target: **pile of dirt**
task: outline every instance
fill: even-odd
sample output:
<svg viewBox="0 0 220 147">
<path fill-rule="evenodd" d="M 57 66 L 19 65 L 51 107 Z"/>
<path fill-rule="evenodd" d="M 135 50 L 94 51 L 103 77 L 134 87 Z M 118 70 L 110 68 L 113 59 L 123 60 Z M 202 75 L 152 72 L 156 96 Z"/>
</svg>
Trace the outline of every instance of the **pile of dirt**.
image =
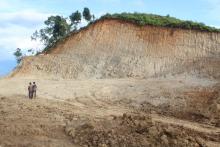
<svg viewBox="0 0 220 147">
<path fill-rule="evenodd" d="M 73 142 L 81 146 L 96 147 L 122 147 L 120 146 L 127 147 L 136 147 L 157 146 L 162 146 L 166 147 L 175 146 L 202 147 L 207 146 L 201 137 L 195 137 L 194 133 L 188 131 L 183 128 L 175 126 L 153 122 L 151 117 L 147 115 L 122 114 L 124 115 L 119 117 L 114 117 L 111 120 L 93 121 L 81 123 L 74 121 L 68 122 L 65 128 L 65 133 L 72 137 Z"/>
<path fill-rule="evenodd" d="M 213 87 L 209 87 L 203 88 L 199 87 L 191 90 L 187 90 L 182 92 L 177 95 L 175 99 L 179 99 L 179 101 L 183 100 L 183 103 L 176 106 L 177 105 L 172 105 L 172 103 L 160 104 L 162 105 L 155 106 L 148 102 L 143 102 L 141 103 L 139 108 L 137 109 L 139 110 L 146 113 L 155 113 L 166 116 L 169 116 L 181 119 L 189 120 L 195 122 L 203 123 L 213 125 L 217 127 L 220 125 L 220 115 L 219 117 L 220 109 L 220 94 L 219 92 L 220 88 L 217 86 Z"/>
</svg>

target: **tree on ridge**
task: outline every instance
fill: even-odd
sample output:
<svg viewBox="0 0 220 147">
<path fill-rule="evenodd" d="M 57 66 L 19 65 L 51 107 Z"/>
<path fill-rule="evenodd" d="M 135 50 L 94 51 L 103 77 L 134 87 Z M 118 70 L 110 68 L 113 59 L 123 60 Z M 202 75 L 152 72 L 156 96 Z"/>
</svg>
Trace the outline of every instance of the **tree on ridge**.
<svg viewBox="0 0 220 147">
<path fill-rule="evenodd" d="M 86 21 L 90 22 L 92 18 L 92 16 L 90 12 L 89 8 L 85 7 L 83 11 L 83 16 Z"/>
<path fill-rule="evenodd" d="M 78 30 L 77 29 L 78 24 L 81 22 L 82 17 L 81 13 L 77 10 L 77 11 L 73 13 L 69 16 L 71 23 L 70 25 L 73 26 L 74 30 Z"/>
</svg>

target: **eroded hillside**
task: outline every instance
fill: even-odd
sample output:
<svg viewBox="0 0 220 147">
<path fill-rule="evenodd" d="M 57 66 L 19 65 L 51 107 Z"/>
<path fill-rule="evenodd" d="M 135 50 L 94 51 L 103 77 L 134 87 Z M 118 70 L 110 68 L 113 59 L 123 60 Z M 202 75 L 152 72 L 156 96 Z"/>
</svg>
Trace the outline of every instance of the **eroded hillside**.
<svg viewBox="0 0 220 147">
<path fill-rule="evenodd" d="M 131 77 L 138 78 L 161 77 L 172 76 L 182 74 L 192 76 L 213 78 L 215 79 L 220 77 L 220 33 L 204 32 L 191 30 L 175 29 L 150 26 L 140 26 L 127 22 L 113 19 L 107 20 L 100 20 L 79 32 L 71 35 L 64 40 L 60 42 L 45 55 L 39 55 L 35 57 L 28 57 L 23 60 L 21 66 L 12 73 L 12 76 L 23 76 L 61 78 L 69 79 L 112 78 L 127 78 Z"/>
<path fill-rule="evenodd" d="M 0 146 L 40 146 L 44 147 L 53 146 L 68 146 L 111 147 L 144 147 L 149 146 L 158 147 L 163 146 L 168 147 L 173 146 L 184 147 L 188 146 L 197 147 L 220 147 L 220 86 L 219 82 L 220 76 L 220 33 L 149 26 L 139 26 L 135 24 L 119 20 L 109 19 L 99 21 L 59 42 L 45 54 L 32 57 L 25 57 L 22 62 L 10 76 L 11 78 L 0 79 Z M 27 86 L 31 80 L 37 82 L 37 99 L 27 100 Z"/>
</svg>

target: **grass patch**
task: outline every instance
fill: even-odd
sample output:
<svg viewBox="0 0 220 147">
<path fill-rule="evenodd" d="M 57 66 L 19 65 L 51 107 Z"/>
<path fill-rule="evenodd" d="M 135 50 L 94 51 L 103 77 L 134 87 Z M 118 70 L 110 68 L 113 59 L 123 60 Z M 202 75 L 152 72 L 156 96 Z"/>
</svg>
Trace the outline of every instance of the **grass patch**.
<svg viewBox="0 0 220 147">
<path fill-rule="evenodd" d="M 114 14 L 107 14 L 101 17 L 100 19 L 115 19 L 122 20 L 130 22 L 137 24 L 141 26 L 148 25 L 164 27 L 172 28 L 176 28 L 187 29 L 204 31 L 211 32 L 220 32 L 220 29 L 216 29 L 218 28 L 208 26 L 203 23 L 196 22 L 190 21 L 181 20 L 174 17 L 170 17 L 169 15 L 165 16 L 156 15 L 152 14 L 138 13 L 119 13 L 121 14 L 116 13 Z"/>
</svg>

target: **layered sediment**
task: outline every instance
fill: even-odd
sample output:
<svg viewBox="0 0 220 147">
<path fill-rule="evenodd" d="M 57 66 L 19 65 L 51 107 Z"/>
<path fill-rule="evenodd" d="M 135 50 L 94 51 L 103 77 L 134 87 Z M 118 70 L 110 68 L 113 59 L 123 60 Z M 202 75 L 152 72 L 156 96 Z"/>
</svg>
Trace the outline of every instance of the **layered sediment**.
<svg viewBox="0 0 220 147">
<path fill-rule="evenodd" d="M 100 20 L 77 33 L 73 34 L 61 41 L 45 55 L 40 55 L 33 57 L 28 57 L 23 60 L 21 66 L 15 70 L 12 76 L 22 76 L 51 77 L 69 79 L 114 78 L 138 78 L 163 77 L 177 75 L 181 74 L 212 78 L 216 79 L 220 77 L 220 33 L 195 31 L 196 30 L 189 30 L 157 27 L 153 26 L 142 26 L 118 20 L 112 20 Z"/>
</svg>

